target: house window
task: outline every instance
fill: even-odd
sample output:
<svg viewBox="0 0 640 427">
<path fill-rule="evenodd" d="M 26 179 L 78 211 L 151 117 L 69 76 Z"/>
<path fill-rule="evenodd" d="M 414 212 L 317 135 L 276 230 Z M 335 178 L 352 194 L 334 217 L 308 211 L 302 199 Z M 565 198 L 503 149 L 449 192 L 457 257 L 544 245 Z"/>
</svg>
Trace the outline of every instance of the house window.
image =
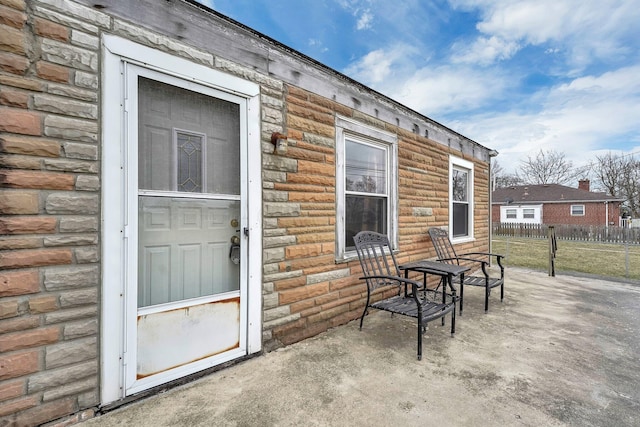
<svg viewBox="0 0 640 427">
<path fill-rule="evenodd" d="M 571 205 L 571 216 L 584 216 L 585 214 L 585 212 L 584 205 Z"/>
<path fill-rule="evenodd" d="M 468 240 L 473 238 L 473 163 L 458 158 L 450 157 L 450 208 L 450 233 L 453 240 Z"/>
<path fill-rule="evenodd" d="M 507 223 L 515 223 L 538 224 L 542 224 L 542 205 L 527 205 L 527 207 L 519 206 L 500 206 L 500 221 Z"/>
<path fill-rule="evenodd" d="M 396 136 L 345 118 L 337 117 L 336 165 L 337 211 L 336 226 L 337 258 L 347 258 L 356 253 L 353 238 L 358 232 L 366 230 L 373 231 L 388 235 L 392 246 L 396 246 L 397 211 L 395 198 L 396 192 Z"/>
</svg>

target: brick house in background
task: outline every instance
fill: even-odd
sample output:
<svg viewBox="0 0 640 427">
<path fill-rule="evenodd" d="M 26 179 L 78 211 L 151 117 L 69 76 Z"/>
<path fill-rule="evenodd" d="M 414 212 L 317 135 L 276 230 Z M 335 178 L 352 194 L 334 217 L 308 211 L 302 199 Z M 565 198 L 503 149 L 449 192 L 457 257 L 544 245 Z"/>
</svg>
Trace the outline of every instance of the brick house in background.
<svg viewBox="0 0 640 427">
<path fill-rule="evenodd" d="M 489 175 L 490 149 L 273 40 L 190 0 L 138 1 L 0 0 L 0 216 L 0 417 L 10 424 L 32 425 L 61 419 L 67 424 L 93 416 L 98 408 L 114 406 L 160 387 L 310 337 L 359 317 L 367 294 L 350 236 L 362 228 L 387 233 L 402 262 L 435 256 L 426 233 L 430 226 L 446 227 L 459 250 L 489 250 Z"/>
<path fill-rule="evenodd" d="M 578 188 L 555 184 L 514 186 L 495 189 L 492 195 L 492 223 L 513 223 L 546 224 L 550 225 L 559 224 L 603 226 L 613 225 L 618 226 L 620 218 L 620 205 L 624 200 L 604 193 L 590 192 L 590 180 L 580 180 Z"/>
</svg>

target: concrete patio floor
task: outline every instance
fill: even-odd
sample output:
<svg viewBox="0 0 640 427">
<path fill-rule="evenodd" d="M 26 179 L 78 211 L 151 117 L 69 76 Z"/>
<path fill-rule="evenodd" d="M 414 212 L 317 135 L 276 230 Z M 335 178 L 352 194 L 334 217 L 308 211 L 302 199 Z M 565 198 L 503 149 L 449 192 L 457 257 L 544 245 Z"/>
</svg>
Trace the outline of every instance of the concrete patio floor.
<svg viewBox="0 0 640 427">
<path fill-rule="evenodd" d="M 363 330 L 359 331 L 357 321 L 333 329 L 318 336 L 222 370 L 196 381 L 128 405 L 85 422 L 86 426 L 473 426 L 640 426 L 640 285 L 564 276 L 550 278 L 545 273 L 508 268 L 504 302 L 500 304 L 498 291 L 491 294 L 489 313 L 483 313 L 482 289 L 466 288 L 464 315 L 458 318 L 456 336 L 451 338 L 448 324 L 443 328 L 438 321 L 431 323 L 425 335 L 423 361 L 416 360 L 416 328 L 415 321 L 375 311 L 365 318 Z"/>
</svg>

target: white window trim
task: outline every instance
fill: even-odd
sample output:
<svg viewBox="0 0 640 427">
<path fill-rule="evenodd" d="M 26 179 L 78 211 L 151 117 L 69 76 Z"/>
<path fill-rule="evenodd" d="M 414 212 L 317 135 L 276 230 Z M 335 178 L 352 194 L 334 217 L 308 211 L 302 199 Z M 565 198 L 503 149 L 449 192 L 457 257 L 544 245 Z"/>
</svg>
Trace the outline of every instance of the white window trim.
<svg viewBox="0 0 640 427">
<path fill-rule="evenodd" d="M 397 135 L 366 125 L 354 120 L 337 114 L 335 122 L 336 128 L 336 240 L 336 261 L 341 262 L 357 258 L 357 253 L 353 251 L 346 251 L 346 245 L 344 241 L 345 225 L 345 204 L 344 200 L 345 190 L 345 138 L 348 137 L 354 140 L 379 146 L 386 146 L 388 155 L 387 162 L 389 166 L 388 175 L 388 222 L 387 227 L 389 241 L 392 249 L 396 249 L 398 245 L 398 223 L 397 192 L 398 174 L 397 169 L 398 158 Z"/>
<path fill-rule="evenodd" d="M 570 208 L 570 212 L 571 216 L 585 216 L 585 205 L 583 204 L 572 204 Z M 581 214 L 577 213 L 574 214 L 574 207 L 580 207 L 582 208 L 582 212 Z"/>
<path fill-rule="evenodd" d="M 449 188 L 449 236 L 452 243 L 460 243 L 474 241 L 474 206 L 475 202 L 474 193 L 474 165 L 472 162 L 453 156 L 449 156 L 449 180 L 448 184 Z M 454 238 L 453 233 L 453 189 L 452 185 L 453 179 L 453 172 L 455 168 L 468 170 L 469 176 L 468 174 L 469 210 L 468 215 L 469 233 L 467 236 L 457 237 Z"/>
<path fill-rule="evenodd" d="M 123 216 L 125 201 L 122 192 L 124 185 L 124 174 L 120 171 L 126 160 L 124 137 L 126 126 L 126 118 L 123 110 L 125 89 L 123 75 L 125 62 L 136 64 L 148 69 L 245 98 L 247 103 L 247 147 L 260 147 L 260 88 L 258 84 L 116 36 L 104 35 L 102 39 L 102 170 L 102 249 L 101 348 L 101 404 L 110 403 L 125 396 L 123 389 L 124 381 L 121 365 L 125 327 L 124 323 L 126 306 L 124 301 L 126 273 L 124 260 L 127 255 L 124 241 L 131 232 Z M 247 350 L 249 354 L 260 351 L 262 342 L 262 285 L 262 246 L 261 151 L 251 149 L 247 154 L 248 217 L 247 223 L 251 237 L 247 248 L 251 262 L 248 267 Z"/>
</svg>

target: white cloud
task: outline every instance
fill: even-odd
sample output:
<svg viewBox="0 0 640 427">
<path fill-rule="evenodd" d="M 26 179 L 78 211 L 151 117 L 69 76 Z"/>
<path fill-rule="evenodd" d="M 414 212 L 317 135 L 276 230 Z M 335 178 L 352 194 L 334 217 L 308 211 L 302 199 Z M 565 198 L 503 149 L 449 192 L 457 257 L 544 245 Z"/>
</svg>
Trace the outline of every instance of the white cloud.
<svg viewBox="0 0 640 427">
<path fill-rule="evenodd" d="M 455 44 L 452 48 L 454 52 L 451 60 L 455 63 L 468 63 L 473 64 L 488 65 L 498 60 L 510 59 L 519 49 L 519 44 L 515 41 L 508 41 L 502 38 L 495 36 L 490 37 L 479 37 L 472 44 L 460 43 Z"/>
<path fill-rule="evenodd" d="M 313 48 L 317 51 L 318 51 L 322 53 L 327 52 L 329 49 L 325 47 L 322 41 L 323 40 L 317 39 L 312 38 L 308 40 L 308 46 Z"/>
<path fill-rule="evenodd" d="M 640 133 L 638 129 L 638 119 L 640 112 L 640 65 L 608 72 L 598 76 L 583 77 L 553 88 L 547 93 L 537 94 L 543 101 L 540 111 L 533 113 L 508 112 L 503 114 L 488 114 L 471 116 L 448 125 L 484 145 L 500 151 L 499 163 L 508 170 L 517 169 L 521 160 L 541 149 L 546 150 L 552 149 L 563 153 L 577 166 L 594 159 L 596 154 L 609 150 L 617 150 L 615 143 L 628 139 L 633 143 L 640 144 Z"/>
<path fill-rule="evenodd" d="M 584 67 L 597 59 L 604 60 L 621 57 L 630 52 L 625 42 L 630 39 L 637 39 L 637 24 L 640 20 L 640 9 L 636 0 L 456 0 L 449 0 L 453 7 L 468 10 L 478 10 L 483 19 L 476 26 L 481 35 L 477 43 L 482 43 L 481 39 L 490 40 L 495 37 L 506 42 L 517 42 L 520 47 L 550 43 L 561 46 L 568 53 L 567 62 L 577 68 Z"/>
<path fill-rule="evenodd" d="M 413 67 L 407 59 L 407 58 L 416 53 L 414 49 L 405 45 L 398 45 L 387 49 L 378 49 L 370 52 L 346 68 L 345 73 L 346 74 L 365 84 L 375 87 L 385 83 L 385 82 L 398 81 L 401 76 L 407 72 L 407 68 Z"/>
<path fill-rule="evenodd" d="M 506 81 L 493 75 L 479 73 L 471 69 L 460 67 L 441 66 L 432 68 L 428 67 L 418 70 L 402 83 L 397 100 L 432 117 L 435 115 L 442 116 L 453 111 L 473 110 L 483 105 L 489 99 L 500 96 L 505 87 Z"/>
<path fill-rule="evenodd" d="M 358 30 L 362 30 L 371 28 L 373 17 L 369 10 L 364 10 L 366 11 L 363 11 L 358 20 L 356 26 Z"/>
<path fill-rule="evenodd" d="M 442 65 L 428 63 L 420 68 L 415 68 L 416 58 L 420 56 L 420 51 L 415 47 L 403 45 L 395 45 L 390 47 L 373 51 L 354 63 L 345 70 L 346 74 L 409 107 L 432 117 L 437 114 L 441 116 L 451 111 L 461 111 L 478 108 L 488 100 L 501 96 L 510 81 L 504 78 L 499 71 L 484 72 L 471 67 Z"/>
</svg>

